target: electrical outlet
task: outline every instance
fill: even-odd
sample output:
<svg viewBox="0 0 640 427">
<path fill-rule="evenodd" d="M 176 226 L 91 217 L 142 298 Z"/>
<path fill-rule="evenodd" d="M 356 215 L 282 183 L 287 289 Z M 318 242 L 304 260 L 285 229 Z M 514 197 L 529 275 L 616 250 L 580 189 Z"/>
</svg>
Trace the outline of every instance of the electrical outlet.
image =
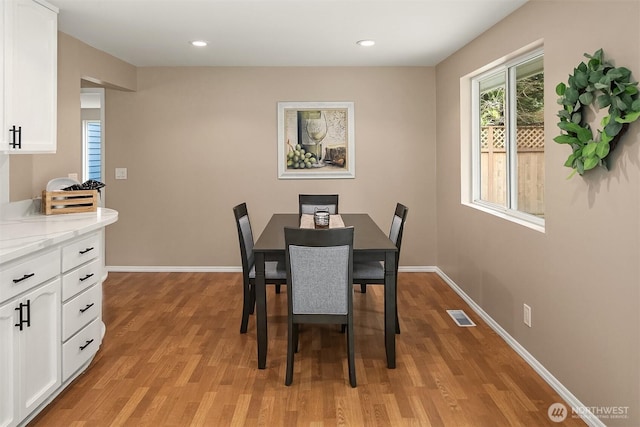
<svg viewBox="0 0 640 427">
<path fill-rule="evenodd" d="M 76 173 L 69 173 L 68 176 L 68 178 L 78 181 L 78 174 Z"/>
<path fill-rule="evenodd" d="M 523 320 L 525 324 L 529 327 L 533 326 L 532 325 L 532 312 L 531 307 L 526 304 L 524 304 L 524 311 L 523 309 L 524 314 L 524 318 Z"/>
</svg>

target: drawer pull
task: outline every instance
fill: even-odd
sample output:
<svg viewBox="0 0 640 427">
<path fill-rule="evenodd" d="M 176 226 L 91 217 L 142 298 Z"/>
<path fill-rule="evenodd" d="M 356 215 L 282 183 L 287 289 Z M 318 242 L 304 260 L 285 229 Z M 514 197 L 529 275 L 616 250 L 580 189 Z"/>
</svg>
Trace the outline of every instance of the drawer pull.
<svg viewBox="0 0 640 427">
<path fill-rule="evenodd" d="M 17 279 L 13 279 L 13 283 L 15 284 L 30 278 L 34 276 L 35 274 L 36 273 L 32 273 L 30 274 L 26 274 L 21 278 Z"/>
<path fill-rule="evenodd" d="M 88 279 L 93 276 L 95 275 L 92 273 L 91 273 L 81 278 L 79 278 L 80 282 L 82 282 Z"/>
<path fill-rule="evenodd" d="M 84 345 L 83 345 L 78 348 L 82 351 L 83 350 L 91 344 L 94 340 L 95 339 L 90 339 L 92 340 L 87 340 Z"/>
<path fill-rule="evenodd" d="M 79 254 L 81 254 L 81 255 L 89 252 L 95 248 L 93 247 L 89 247 L 91 248 L 87 248 L 83 250 L 81 250 L 80 249 Z"/>
<path fill-rule="evenodd" d="M 94 306 L 94 303 L 89 303 L 91 304 L 87 304 L 84 308 L 79 309 L 80 313 L 83 313 L 93 306 Z"/>
</svg>

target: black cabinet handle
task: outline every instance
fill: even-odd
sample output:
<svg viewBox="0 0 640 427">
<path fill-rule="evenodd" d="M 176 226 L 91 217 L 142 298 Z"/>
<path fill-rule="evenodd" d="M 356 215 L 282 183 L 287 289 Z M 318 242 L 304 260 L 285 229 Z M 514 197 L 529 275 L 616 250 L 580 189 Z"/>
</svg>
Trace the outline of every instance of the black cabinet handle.
<svg viewBox="0 0 640 427">
<path fill-rule="evenodd" d="M 30 273 L 32 274 L 26 274 L 21 278 L 17 279 L 13 279 L 13 283 L 15 284 L 32 277 L 36 274 L 34 273 Z"/>
<path fill-rule="evenodd" d="M 18 327 L 21 332 L 24 328 L 23 326 L 26 322 L 26 327 L 30 327 L 30 300 L 27 300 L 26 304 L 22 303 L 18 304 L 20 305 L 14 309 L 19 312 L 19 322 L 13 326 Z M 24 315 L 25 313 L 22 309 L 26 308 L 26 319 Z"/>
<path fill-rule="evenodd" d="M 85 307 L 80 309 L 80 313 L 84 313 L 86 311 L 94 305 L 94 303 L 90 303 L 92 304 L 87 304 Z"/>
<path fill-rule="evenodd" d="M 78 279 L 82 282 L 88 279 L 93 276 L 95 275 L 92 273 L 91 273 L 81 278 Z"/>
<path fill-rule="evenodd" d="M 27 318 L 26 323 L 27 321 L 27 327 L 30 327 L 30 300 L 27 300 L 26 306 L 27 310 Z"/>
<path fill-rule="evenodd" d="M 23 313 L 22 309 L 23 305 L 21 302 L 19 306 L 14 309 L 19 312 L 19 322 L 14 325 L 14 326 L 19 327 L 19 330 L 22 331 L 23 329 Z"/>
<path fill-rule="evenodd" d="M 15 148 L 20 149 L 21 147 L 21 127 L 20 125 L 17 129 L 15 125 L 13 125 L 11 129 L 8 131 L 13 134 L 12 136 L 12 140 L 9 144 L 12 148 L 17 149 Z"/>
<path fill-rule="evenodd" d="M 79 254 L 84 254 L 89 252 L 95 248 L 93 247 L 89 247 L 91 248 L 86 248 L 85 250 L 81 250 L 80 249 Z"/>
<path fill-rule="evenodd" d="M 90 339 L 92 340 L 87 340 L 84 345 L 83 345 L 78 348 L 82 351 L 83 350 L 91 344 L 94 340 L 95 339 Z"/>
</svg>

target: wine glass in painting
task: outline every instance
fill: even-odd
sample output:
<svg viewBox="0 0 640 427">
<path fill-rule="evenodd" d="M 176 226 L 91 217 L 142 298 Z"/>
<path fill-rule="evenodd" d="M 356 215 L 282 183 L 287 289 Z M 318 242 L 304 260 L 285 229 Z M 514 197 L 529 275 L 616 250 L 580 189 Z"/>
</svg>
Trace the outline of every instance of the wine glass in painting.
<svg viewBox="0 0 640 427">
<path fill-rule="evenodd" d="M 320 110 L 321 111 L 307 111 L 306 127 L 306 131 L 308 138 L 307 144 L 304 144 L 305 150 L 313 155 L 317 160 L 319 165 L 321 165 L 323 160 L 322 145 L 321 143 L 327 134 L 328 127 L 324 111 Z"/>
</svg>

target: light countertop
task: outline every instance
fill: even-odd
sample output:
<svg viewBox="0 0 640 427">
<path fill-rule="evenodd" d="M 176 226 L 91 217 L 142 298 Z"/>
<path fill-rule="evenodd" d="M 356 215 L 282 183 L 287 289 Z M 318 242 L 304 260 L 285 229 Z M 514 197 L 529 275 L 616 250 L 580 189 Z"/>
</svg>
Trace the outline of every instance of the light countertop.
<svg viewBox="0 0 640 427">
<path fill-rule="evenodd" d="M 119 212 L 106 208 L 98 208 L 97 212 L 53 215 L 32 215 L 16 218 L 0 220 L 0 264 L 13 260 L 17 258 L 60 243 L 86 233 L 102 228 L 117 221 Z"/>
</svg>

